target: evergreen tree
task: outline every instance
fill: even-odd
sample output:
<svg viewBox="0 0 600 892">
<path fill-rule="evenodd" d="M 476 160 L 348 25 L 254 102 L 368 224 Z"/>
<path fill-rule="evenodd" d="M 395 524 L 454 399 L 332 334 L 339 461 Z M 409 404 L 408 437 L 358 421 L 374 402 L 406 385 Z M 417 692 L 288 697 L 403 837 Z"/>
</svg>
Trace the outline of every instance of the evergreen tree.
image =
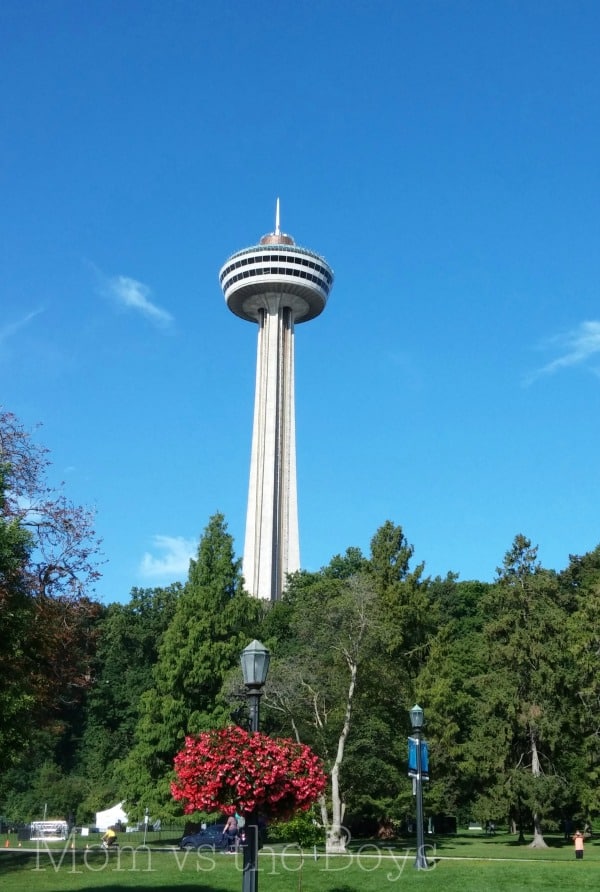
<svg viewBox="0 0 600 892">
<path fill-rule="evenodd" d="M 565 695 L 572 717 L 573 737 L 570 742 L 570 774 L 573 799 L 571 806 L 571 813 L 582 811 L 587 819 L 600 810 L 600 545 L 592 551 L 582 556 L 571 556 L 569 565 L 560 576 L 561 589 L 572 609 L 569 621 L 570 652 L 574 662 L 573 681 Z"/>
<path fill-rule="evenodd" d="M 114 776 L 115 766 L 133 747 L 142 694 L 151 687 L 160 644 L 173 615 L 182 587 L 179 582 L 165 588 L 145 589 L 133 588 L 129 602 L 125 604 L 115 603 L 107 607 L 99 624 L 98 645 L 95 663 L 95 678 L 85 706 L 85 726 L 81 745 L 78 750 L 77 769 L 87 780 L 87 792 L 81 807 L 81 820 L 88 820 L 97 811 L 119 800 L 120 792 L 118 781 Z"/>
<path fill-rule="evenodd" d="M 485 676 L 485 700 L 482 704 L 481 720 L 486 729 L 489 746 L 487 761 L 492 793 L 499 803 L 503 797 L 519 821 L 524 813 L 530 814 L 533 825 L 532 847 L 545 847 L 542 825 L 543 816 L 560 806 L 565 793 L 562 766 L 564 736 L 570 718 L 563 695 L 570 675 L 566 634 L 567 614 L 562 604 L 556 574 L 542 569 L 537 559 L 537 550 L 526 537 L 518 534 L 498 571 L 497 584 L 486 599 L 487 620 L 484 630 L 487 647 L 488 671 Z"/>
<path fill-rule="evenodd" d="M 178 807 L 172 802 L 169 787 L 174 755 L 182 747 L 185 735 L 224 725 L 230 720 L 230 708 L 221 691 L 225 679 L 230 670 L 239 663 L 240 653 L 251 638 L 256 635 L 264 605 L 244 592 L 239 560 L 235 559 L 232 540 L 222 515 L 216 514 L 210 520 L 200 541 L 196 560 L 191 560 L 188 579 L 177 601 L 173 615 L 160 646 L 158 658 L 152 676 L 152 687 L 142 694 L 134 747 L 119 767 L 119 776 L 130 814 L 141 814 L 147 806 L 156 817 L 177 813 Z"/>
<path fill-rule="evenodd" d="M 430 748 L 431 780 L 427 788 L 427 805 L 431 812 L 478 817 L 475 796 L 482 794 L 489 779 L 482 772 L 489 746 L 486 738 L 482 738 L 479 714 L 481 699 L 486 694 L 483 679 L 488 670 L 488 661 L 482 633 L 484 618 L 481 605 L 491 586 L 473 581 L 460 582 L 451 574 L 444 579 L 438 578 L 431 583 L 429 593 L 440 617 L 439 627 L 431 642 L 426 662 L 417 680 L 418 701 L 426 705 L 426 735 Z M 487 812 L 481 815 L 481 820 L 505 817 L 502 809 L 499 814 Z"/>
</svg>

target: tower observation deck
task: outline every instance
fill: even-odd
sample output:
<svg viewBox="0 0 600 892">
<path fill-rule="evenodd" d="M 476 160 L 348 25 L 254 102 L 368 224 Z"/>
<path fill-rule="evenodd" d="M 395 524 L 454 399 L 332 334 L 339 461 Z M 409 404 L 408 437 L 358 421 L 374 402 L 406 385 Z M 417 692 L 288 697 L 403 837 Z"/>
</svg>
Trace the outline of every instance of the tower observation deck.
<svg viewBox="0 0 600 892">
<path fill-rule="evenodd" d="M 229 309 L 241 318 L 258 324 L 258 342 L 255 399 L 249 488 L 243 563 L 243 571 L 248 591 L 256 597 L 278 601 L 285 586 L 286 575 L 300 568 L 296 465 L 294 379 L 294 325 L 313 319 L 324 310 L 333 282 L 333 271 L 320 255 L 296 245 L 292 237 L 280 231 L 278 200 L 275 231 L 262 237 L 259 244 L 233 254 L 220 269 L 219 280 Z"/>
</svg>

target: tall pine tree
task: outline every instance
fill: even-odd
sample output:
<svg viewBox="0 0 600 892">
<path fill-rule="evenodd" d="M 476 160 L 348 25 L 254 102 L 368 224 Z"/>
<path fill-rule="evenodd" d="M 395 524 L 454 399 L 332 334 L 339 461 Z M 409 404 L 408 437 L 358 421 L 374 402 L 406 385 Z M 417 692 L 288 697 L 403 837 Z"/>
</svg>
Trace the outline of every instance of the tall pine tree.
<svg viewBox="0 0 600 892">
<path fill-rule="evenodd" d="M 561 746 L 570 718 L 565 708 L 564 693 L 569 677 L 567 630 L 567 613 L 562 602 L 556 574 L 541 567 L 537 559 L 537 550 L 525 536 L 517 535 L 498 572 L 497 583 L 486 598 L 487 621 L 484 630 L 488 656 L 488 673 L 485 679 L 487 697 L 482 709 L 481 721 L 487 730 L 490 744 L 489 754 L 498 779 L 496 793 L 507 797 L 507 802 L 521 827 L 523 815 L 530 816 L 533 826 L 532 847 L 545 847 L 542 824 L 544 815 L 559 807 L 565 794 L 561 758 L 565 758 Z"/>
<path fill-rule="evenodd" d="M 168 816 L 177 812 L 177 806 L 172 802 L 169 789 L 174 755 L 181 747 L 186 735 L 225 725 L 230 720 L 230 708 L 221 691 L 225 677 L 238 662 L 242 649 L 256 633 L 263 606 L 261 602 L 247 595 L 243 588 L 240 561 L 235 558 L 232 540 L 222 514 L 216 514 L 210 520 L 201 539 L 196 559 L 191 561 L 188 579 L 177 602 L 172 619 L 165 633 L 153 675 L 153 686 L 142 695 L 134 747 L 119 769 L 129 815 L 139 815 L 148 807 L 154 816 Z"/>
</svg>

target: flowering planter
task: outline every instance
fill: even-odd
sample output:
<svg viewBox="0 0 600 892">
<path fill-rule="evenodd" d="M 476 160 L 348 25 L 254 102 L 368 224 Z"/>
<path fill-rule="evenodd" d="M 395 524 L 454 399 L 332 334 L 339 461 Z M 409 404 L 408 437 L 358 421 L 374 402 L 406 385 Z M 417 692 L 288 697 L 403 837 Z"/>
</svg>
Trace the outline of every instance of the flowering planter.
<svg viewBox="0 0 600 892">
<path fill-rule="evenodd" d="M 183 803 L 186 814 L 198 811 L 246 815 L 257 814 L 266 820 L 288 818 L 297 811 L 307 810 L 326 788 L 326 778 L 321 761 L 308 746 L 286 739 L 272 738 L 260 732 L 248 732 L 241 728 L 232 726 L 224 729 L 206 732 L 194 737 L 186 737 L 184 748 L 175 757 L 174 765 L 177 778 L 171 785 L 172 796 Z"/>
</svg>

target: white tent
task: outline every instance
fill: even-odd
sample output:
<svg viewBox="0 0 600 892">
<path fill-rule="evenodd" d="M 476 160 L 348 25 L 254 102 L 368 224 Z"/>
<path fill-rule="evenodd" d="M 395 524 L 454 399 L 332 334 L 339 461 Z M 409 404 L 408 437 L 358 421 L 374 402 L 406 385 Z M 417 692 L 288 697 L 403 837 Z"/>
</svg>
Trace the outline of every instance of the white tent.
<svg viewBox="0 0 600 892">
<path fill-rule="evenodd" d="M 96 820 L 95 824 L 98 829 L 103 831 L 114 825 L 119 821 L 126 825 L 128 818 L 127 813 L 123 810 L 124 800 L 113 807 L 96 813 Z"/>
</svg>

